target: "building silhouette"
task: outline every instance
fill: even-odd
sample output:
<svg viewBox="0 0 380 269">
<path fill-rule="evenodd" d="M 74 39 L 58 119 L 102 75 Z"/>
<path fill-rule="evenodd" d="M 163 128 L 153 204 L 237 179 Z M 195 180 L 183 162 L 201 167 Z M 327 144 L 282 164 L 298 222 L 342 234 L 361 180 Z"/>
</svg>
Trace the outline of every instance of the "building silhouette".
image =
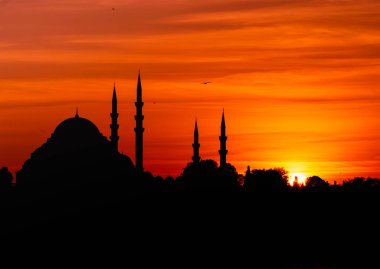
<svg viewBox="0 0 380 269">
<path fill-rule="evenodd" d="M 118 132 L 119 127 L 118 120 L 118 116 L 116 86 L 114 85 L 112 100 L 111 122 L 110 127 L 111 131 L 110 140 L 103 136 L 95 124 L 89 120 L 80 116 L 77 109 L 75 116 L 65 120 L 58 125 L 45 143 L 35 150 L 25 162 L 20 170 L 16 172 L 16 180 L 18 186 L 28 186 L 39 185 L 35 183 L 42 183 L 46 185 L 59 184 L 73 180 L 77 182 L 92 179 L 99 179 L 118 178 L 126 175 L 135 173 L 135 169 L 133 164 L 129 157 L 118 152 L 118 143 L 119 139 Z M 142 92 L 141 81 L 139 72 L 137 87 L 137 102 L 135 103 L 137 111 L 135 118 L 136 120 L 136 165 L 137 171 L 143 172 L 143 130 L 142 124 L 144 117 L 142 114 Z"/>
<path fill-rule="evenodd" d="M 114 144 L 101 134 L 96 125 L 89 120 L 81 117 L 77 112 L 74 117 L 66 119 L 57 126 L 51 136 L 44 144 L 35 150 L 27 161 L 23 164 L 22 169 L 16 172 L 17 185 L 21 187 L 34 187 L 43 186 L 47 187 L 62 186 L 77 186 L 85 183 L 84 182 L 104 180 L 117 177 L 122 174 L 133 174 L 135 169 L 132 162 L 128 156 L 119 153 L 115 148 Z"/>
<path fill-rule="evenodd" d="M 193 163 L 199 163 L 200 161 L 199 150 L 200 146 L 199 141 L 199 137 L 198 130 L 197 121 L 195 122 L 194 137 L 194 143 L 192 144 L 193 150 L 193 158 L 192 156 Z"/>
<path fill-rule="evenodd" d="M 224 113 L 224 108 L 223 110 L 221 125 L 221 135 L 219 136 L 220 144 L 220 148 L 219 152 L 220 158 L 220 167 L 226 167 L 227 163 L 226 158 L 226 156 L 228 152 L 226 148 L 226 140 L 227 142 L 226 129 Z"/>
<path fill-rule="evenodd" d="M 219 137 L 220 144 L 220 148 L 218 152 L 220 156 L 220 162 L 219 166 L 223 168 L 227 168 L 227 162 L 226 158 L 228 151 L 226 147 L 227 136 L 226 135 L 226 127 L 224 113 L 224 108 L 223 110 L 221 124 L 221 133 Z M 198 130 L 197 119 L 195 123 L 194 134 L 194 141 L 192 145 L 193 149 L 193 154 L 192 159 L 193 163 L 199 163 L 201 160 L 199 153 L 200 144 L 199 143 L 199 134 Z"/>
<path fill-rule="evenodd" d="M 135 143 L 136 148 L 135 151 L 135 156 L 136 168 L 138 172 L 142 172 L 144 171 L 143 164 L 143 131 L 144 133 L 143 123 L 144 117 L 142 113 L 142 108 L 144 104 L 142 101 L 142 87 L 141 85 L 140 70 L 138 75 L 137 92 L 137 99 L 135 103 L 136 109 L 136 113 L 135 117 L 136 125 L 135 130 L 134 128 L 136 138 Z"/>
<path fill-rule="evenodd" d="M 110 115 L 112 121 L 111 122 L 110 129 L 111 127 L 111 134 L 110 139 L 115 151 L 118 151 L 118 142 L 119 138 L 118 133 L 119 126 L 117 121 L 119 114 L 117 110 L 117 103 L 116 86 L 114 85 L 112 101 L 112 112 Z"/>
</svg>

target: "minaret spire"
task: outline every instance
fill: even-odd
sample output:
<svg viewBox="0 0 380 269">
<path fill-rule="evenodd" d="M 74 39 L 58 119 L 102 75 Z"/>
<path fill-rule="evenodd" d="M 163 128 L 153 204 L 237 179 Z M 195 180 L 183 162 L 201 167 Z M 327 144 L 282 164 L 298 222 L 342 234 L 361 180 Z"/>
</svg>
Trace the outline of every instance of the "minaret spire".
<svg viewBox="0 0 380 269">
<path fill-rule="evenodd" d="M 138 75 L 137 91 L 137 102 L 142 102 L 142 89 L 141 82 L 140 69 Z"/>
<path fill-rule="evenodd" d="M 142 113 L 142 108 L 144 104 L 142 101 L 142 88 L 141 84 L 140 69 L 138 74 L 137 91 L 137 99 L 135 103 L 136 109 L 136 113 L 135 117 L 136 125 L 135 131 L 136 137 L 136 152 L 135 150 L 136 157 L 135 155 L 136 168 L 138 172 L 142 172 L 144 171 L 143 164 L 143 134 L 144 130 L 143 125 L 143 121 L 144 117 Z"/>
<path fill-rule="evenodd" d="M 112 120 L 110 126 L 111 130 L 111 134 L 110 139 L 113 146 L 116 152 L 118 152 L 118 142 L 119 138 L 118 133 L 119 126 L 117 122 L 117 121 L 119 114 L 117 111 L 117 102 L 116 87 L 114 83 L 113 95 L 112 100 L 112 112 L 110 115 Z"/>
<path fill-rule="evenodd" d="M 220 148 L 219 152 L 220 158 L 220 167 L 225 167 L 227 163 L 226 160 L 226 156 L 228 152 L 226 148 L 226 140 L 227 142 L 226 130 L 225 120 L 224 113 L 224 108 L 223 111 L 221 125 L 221 134 L 219 138 L 220 142 Z"/>
<path fill-rule="evenodd" d="M 198 132 L 197 119 L 195 123 L 194 134 L 194 143 L 192 144 L 193 150 L 193 158 L 192 156 L 193 163 L 199 163 L 200 160 L 199 151 L 200 146 L 199 141 L 199 136 Z"/>
</svg>

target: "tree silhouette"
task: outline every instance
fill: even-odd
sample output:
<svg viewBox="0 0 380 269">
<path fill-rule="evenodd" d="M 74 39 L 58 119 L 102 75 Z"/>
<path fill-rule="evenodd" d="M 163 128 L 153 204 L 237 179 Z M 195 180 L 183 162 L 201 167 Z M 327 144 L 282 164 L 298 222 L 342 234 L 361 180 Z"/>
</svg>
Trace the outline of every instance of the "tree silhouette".
<svg viewBox="0 0 380 269">
<path fill-rule="evenodd" d="M 349 180 L 347 180 L 343 181 L 343 188 L 347 190 L 365 190 L 376 189 L 380 189 L 380 179 L 374 178 L 370 178 L 370 177 L 366 179 L 363 177 L 356 177 L 356 178 Z"/>
<path fill-rule="evenodd" d="M 307 188 L 315 188 L 319 189 L 321 188 L 325 188 L 329 186 L 329 183 L 321 178 L 317 176 L 311 176 L 306 179 L 305 186 Z"/>
<path fill-rule="evenodd" d="M 235 167 L 228 163 L 227 163 L 225 167 L 218 167 L 217 163 L 213 160 L 203 160 L 197 163 L 188 163 L 184 169 L 181 175 L 175 180 L 177 187 L 181 188 L 196 189 L 231 189 L 239 187 L 238 178 L 238 174 Z"/>
<path fill-rule="evenodd" d="M 13 176 L 10 171 L 9 171 L 7 167 L 4 167 L 0 169 L 0 189 L 5 189 L 11 187 L 12 182 L 13 178 Z"/>
<path fill-rule="evenodd" d="M 260 169 L 254 170 L 249 173 L 247 171 L 244 183 L 244 189 L 252 191 L 282 191 L 288 189 L 288 178 L 287 171 L 283 168 L 276 168 L 272 169 L 264 170 L 266 169 Z"/>
</svg>

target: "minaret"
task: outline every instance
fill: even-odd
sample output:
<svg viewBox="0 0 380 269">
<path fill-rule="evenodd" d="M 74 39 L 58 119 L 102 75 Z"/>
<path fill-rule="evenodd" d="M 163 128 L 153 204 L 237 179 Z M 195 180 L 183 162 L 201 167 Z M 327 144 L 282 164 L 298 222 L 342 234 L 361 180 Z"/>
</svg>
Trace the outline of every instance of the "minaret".
<svg viewBox="0 0 380 269">
<path fill-rule="evenodd" d="M 112 112 L 110 115 L 112 120 L 110 126 L 111 130 L 111 134 L 110 139 L 113 146 L 116 152 L 118 152 L 118 142 L 119 138 L 118 133 L 119 126 L 117 122 L 117 121 L 119 114 L 117 111 L 117 103 L 116 88 L 114 83 L 114 87 L 112 101 Z"/>
<path fill-rule="evenodd" d="M 192 156 L 193 163 L 199 163 L 200 161 L 199 150 L 200 146 L 199 141 L 199 137 L 198 130 L 197 121 L 195 122 L 194 137 L 194 143 L 192 144 L 193 150 L 193 158 Z"/>
<path fill-rule="evenodd" d="M 143 121 L 144 117 L 142 113 L 142 108 L 144 104 L 142 101 L 142 89 L 140 75 L 140 70 L 138 75 L 137 92 L 137 101 L 135 102 L 136 110 L 135 121 L 136 119 L 136 126 L 135 130 L 136 138 L 136 149 L 135 156 L 136 168 L 138 172 L 143 172 L 144 168 L 143 167 L 143 134 L 144 130 L 143 125 Z"/>
<path fill-rule="evenodd" d="M 227 163 L 226 160 L 226 156 L 228 152 L 226 148 L 226 140 L 227 142 L 226 130 L 224 114 L 224 108 L 223 111 L 221 125 L 221 134 L 219 138 L 220 142 L 220 148 L 219 152 L 220 158 L 220 167 L 225 167 Z"/>
</svg>

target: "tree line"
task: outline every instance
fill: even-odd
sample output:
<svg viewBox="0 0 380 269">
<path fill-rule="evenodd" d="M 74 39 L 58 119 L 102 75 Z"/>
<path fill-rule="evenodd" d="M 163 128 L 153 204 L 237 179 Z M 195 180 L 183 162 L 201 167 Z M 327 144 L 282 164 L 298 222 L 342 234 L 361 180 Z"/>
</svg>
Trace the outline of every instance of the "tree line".
<svg viewBox="0 0 380 269">
<path fill-rule="evenodd" d="M 225 167 L 219 167 L 216 161 L 209 159 L 194 163 L 188 163 L 179 176 L 175 178 L 169 176 L 165 178 L 159 176 L 155 176 L 149 172 L 144 172 L 143 174 L 133 173 L 129 175 L 120 175 L 119 181 L 124 180 L 126 184 L 130 183 L 134 186 L 138 185 L 143 188 L 148 188 L 152 190 L 204 190 L 208 191 L 229 190 L 240 190 L 256 192 L 267 192 L 269 191 L 280 192 L 311 191 L 324 191 L 340 189 L 350 191 L 359 191 L 380 190 L 380 179 L 368 177 L 369 178 L 360 177 L 344 180 L 341 185 L 331 184 L 318 176 L 311 176 L 307 178 L 304 184 L 298 184 L 297 178 L 290 186 L 288 172 L 283 168 L 261 169 L 252 169 L 248 168 L 245 175 L 239 174 L 234 166 L 228 163 Z M 12 174 L 7 167 L 0 168 L 0 191 L 7 191 L 18 187 L 13 182 L 13 178 Z M 103 177 L 102 184 L 107 184 L 107 179 Z M 111 184 L 118 181 L 113 180 Z M 87 181 L 90 185 L 91 180 Z M 73 182 L 71 179 L 67 182 Z M 55 180 L 51 179 L 52 183 Z"/>
</svg>

